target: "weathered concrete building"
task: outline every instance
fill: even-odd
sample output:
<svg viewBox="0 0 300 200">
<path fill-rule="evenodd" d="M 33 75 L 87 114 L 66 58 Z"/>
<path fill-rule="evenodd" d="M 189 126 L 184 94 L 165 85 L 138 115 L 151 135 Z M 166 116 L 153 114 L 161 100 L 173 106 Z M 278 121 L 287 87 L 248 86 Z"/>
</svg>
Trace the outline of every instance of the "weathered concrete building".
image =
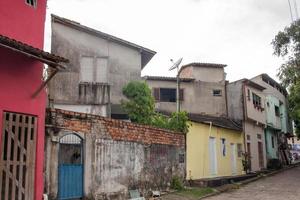
<svg viewBox="0 0 300 200">
<path fill-rule="evenodd" d="M 50 102 L 56 108 L 94 114 L 117 118 L 124 118 L 124 113 L 120 107 L 120 100 L 125 97 L 122 94 L 122 89 L 125 84 L 132 80 L 140 80 L 143 67 L 148 63 L 155 54 L 155 52 L 151 50 L 105 33 L 92 29 L 74 21 L 52 15 L 52 38 L 51 47 L 53 53 L 58 53 L 69 58 L 68 71 L 59 73 L 57 75 L 49 85 L 49 94 Z"/>
<path fill-rule="evenodd" d="M 227 66 L 222 64 L 200 63 L 191 63 L 181 67 L 179 72 L 180 78 L 180 105 L 181 109 L 190 113 L 194 113 L 217 116 L 227 116 L 225 78 L 224 67 Z M 156 109 L 171 112 L 176 111 L 176 78 L 166 77 L 147 76 L 143 78 L 152 89 L 155 100 Z"/>
<path fill-rule="evenodd" d="M 151 190 L 163 190 L 169 186 L 172 177 L 177 176 L 183 179 L 185 176 L 185 137 L 183 134 L 165 130 L 102 117 L 94 115 L 54 109 L 48 111 L 45 150 L 45 193 L 49 194 L 50 199 L 86 198 L 87 199 L 127 199 L 128 190 L 133 189 L 137 189 L 145 195 Z"/>
<path fill-rule="evenodd" d="M 227 84 L 227 88 L 228 116 L 236 120 L 243 120 L 243 129 L 245 136 L 245 150 L 250 154 L 251 166 L 251 171 L 257 171 L 266 168 L 266 159 L 265 140 L 264 129 L 266 124 L 265 123 L 265 96 L 263 92 L 264 87 L 254 82 L 247 79 L 243 79 Z"/>
<path fill-rule="evenodd" d="M 288 116 L 287 109 L 288 111 L 287 90 L 269 76 L 266 74 L 261 74 L 251 79 L 252 81 L 257 83 L 264 87 L 263 93 L 265 94 L 266 98 L 265 104 L 266 112 L 266 126 L 265 130 L 266 146 L 267 159 L 281 159 L 284 163 L 288 163 L 288 156 L 285 151 L 287 150 L 287 137 L 291 136 L 293 132 L 292 129 L 292 123 Z"/>
</svg>

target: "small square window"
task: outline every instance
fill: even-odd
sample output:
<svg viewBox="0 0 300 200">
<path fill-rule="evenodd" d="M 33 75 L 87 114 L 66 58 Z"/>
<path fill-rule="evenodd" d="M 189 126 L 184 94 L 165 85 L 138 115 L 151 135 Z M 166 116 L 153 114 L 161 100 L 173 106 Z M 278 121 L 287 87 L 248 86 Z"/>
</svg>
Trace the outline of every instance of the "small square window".
<svg viewBox="0 0 300 200">
<path fill-rule="evenodd" d="M 179 154 L 179 163 L 184 163 L 185 158 L 184 160 L 184 154 Z"/>
<path fill-rule="evenodd" d="M 261 134 L 257 134 L 257 139 L 262 139 L 262 138 Z"/>
<path fill-rule="evenodd" d="M 213 90 L 213 96 L 222 96 L 222 90 L 219 90 L 215 89 L 217 90 Z"/>
<path fill-rule="evenodd" d="M 36 7 L 37 3 L 37 0 L 26 0 L 26 4 L 27 4 L 33 7 Z"/>
<path fill-rule="evenodd" d="M 250 140 L 250 138 L 251 140 L 250 135 L 248 135 L 246 136 L 247 140 Z"/>
</svg>

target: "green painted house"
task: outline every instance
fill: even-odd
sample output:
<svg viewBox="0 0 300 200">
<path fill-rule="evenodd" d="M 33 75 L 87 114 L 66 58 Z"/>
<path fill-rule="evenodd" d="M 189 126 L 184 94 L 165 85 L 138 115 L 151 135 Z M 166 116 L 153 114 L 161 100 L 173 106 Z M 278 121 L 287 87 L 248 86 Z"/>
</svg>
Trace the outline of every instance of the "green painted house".
<svg viewBox="0 0 300 200">
<path fill-rule="evenodd" d="M 261 74 L 251 79 L 252 81 L 257 83 L 266 88 L 264 91 L 263 91 L 266 97 L 265 101 L 266 121 L 265 131 L 266 155 L 268 160 L 273 159 L 280 159 L 284 163 L 288 163 L 287 139 L 292 133 L 292 123 L 288 116 L 287 109 L 288 111 L 287 90 L 269 76 L 266 74 Z"/>
</svg>

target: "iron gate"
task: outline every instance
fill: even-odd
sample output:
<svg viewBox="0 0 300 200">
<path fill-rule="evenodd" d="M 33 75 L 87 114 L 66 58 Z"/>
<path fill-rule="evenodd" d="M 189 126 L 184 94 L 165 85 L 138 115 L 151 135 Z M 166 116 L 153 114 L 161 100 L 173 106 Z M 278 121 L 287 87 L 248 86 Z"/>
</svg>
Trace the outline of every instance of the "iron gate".
<svg viewBox="0 0 300 200">
<path fill-rule="evenodd" d="M 60 139 L 59 162 L 59 166 L 58 170 L 59 176 L 59 181 L 58 185 L 59 191 L 58 190 L 59 195 L 59 199 L 70 199 L 79 198 L 83 197 L 83 168 L 82 145 L 82 139 L 78 136 L 74 134 L 70 134 L 65 136 Z"/>
</svg>

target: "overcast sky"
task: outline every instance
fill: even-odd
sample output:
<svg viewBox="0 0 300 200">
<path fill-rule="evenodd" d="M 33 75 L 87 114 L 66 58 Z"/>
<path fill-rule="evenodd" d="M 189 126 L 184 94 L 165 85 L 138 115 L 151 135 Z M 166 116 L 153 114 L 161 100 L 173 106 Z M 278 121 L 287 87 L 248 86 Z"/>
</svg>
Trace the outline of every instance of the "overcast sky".
<svg viewBox="0 0 300 200">
<path fill-rule="evenodd" d="M 183 56 L 183 64 L 194 62 L 203 62 L 227 64 L 226 71 L 228 80 L 232 81 L 243 78 L 250 78 L 261 73 L 267 73 L 274 78 L 282 60 L 272 55 L 273 51 L 270 43 L 276 34 L 291 22 L 288 0 L 62 0 L 48 0 L 48 15 L 45 46 L 49 49 L 50 34 L 49 19 L 50 13 L 76 21 L 82 24 L 129 41 L 153 50 L 157 53 L 144 69 L 141 75 L 175 76 L 175 72 L 169 72 L 168 69 L 172 64 L 169 59 L 177 59 Z"/>
</svg>

